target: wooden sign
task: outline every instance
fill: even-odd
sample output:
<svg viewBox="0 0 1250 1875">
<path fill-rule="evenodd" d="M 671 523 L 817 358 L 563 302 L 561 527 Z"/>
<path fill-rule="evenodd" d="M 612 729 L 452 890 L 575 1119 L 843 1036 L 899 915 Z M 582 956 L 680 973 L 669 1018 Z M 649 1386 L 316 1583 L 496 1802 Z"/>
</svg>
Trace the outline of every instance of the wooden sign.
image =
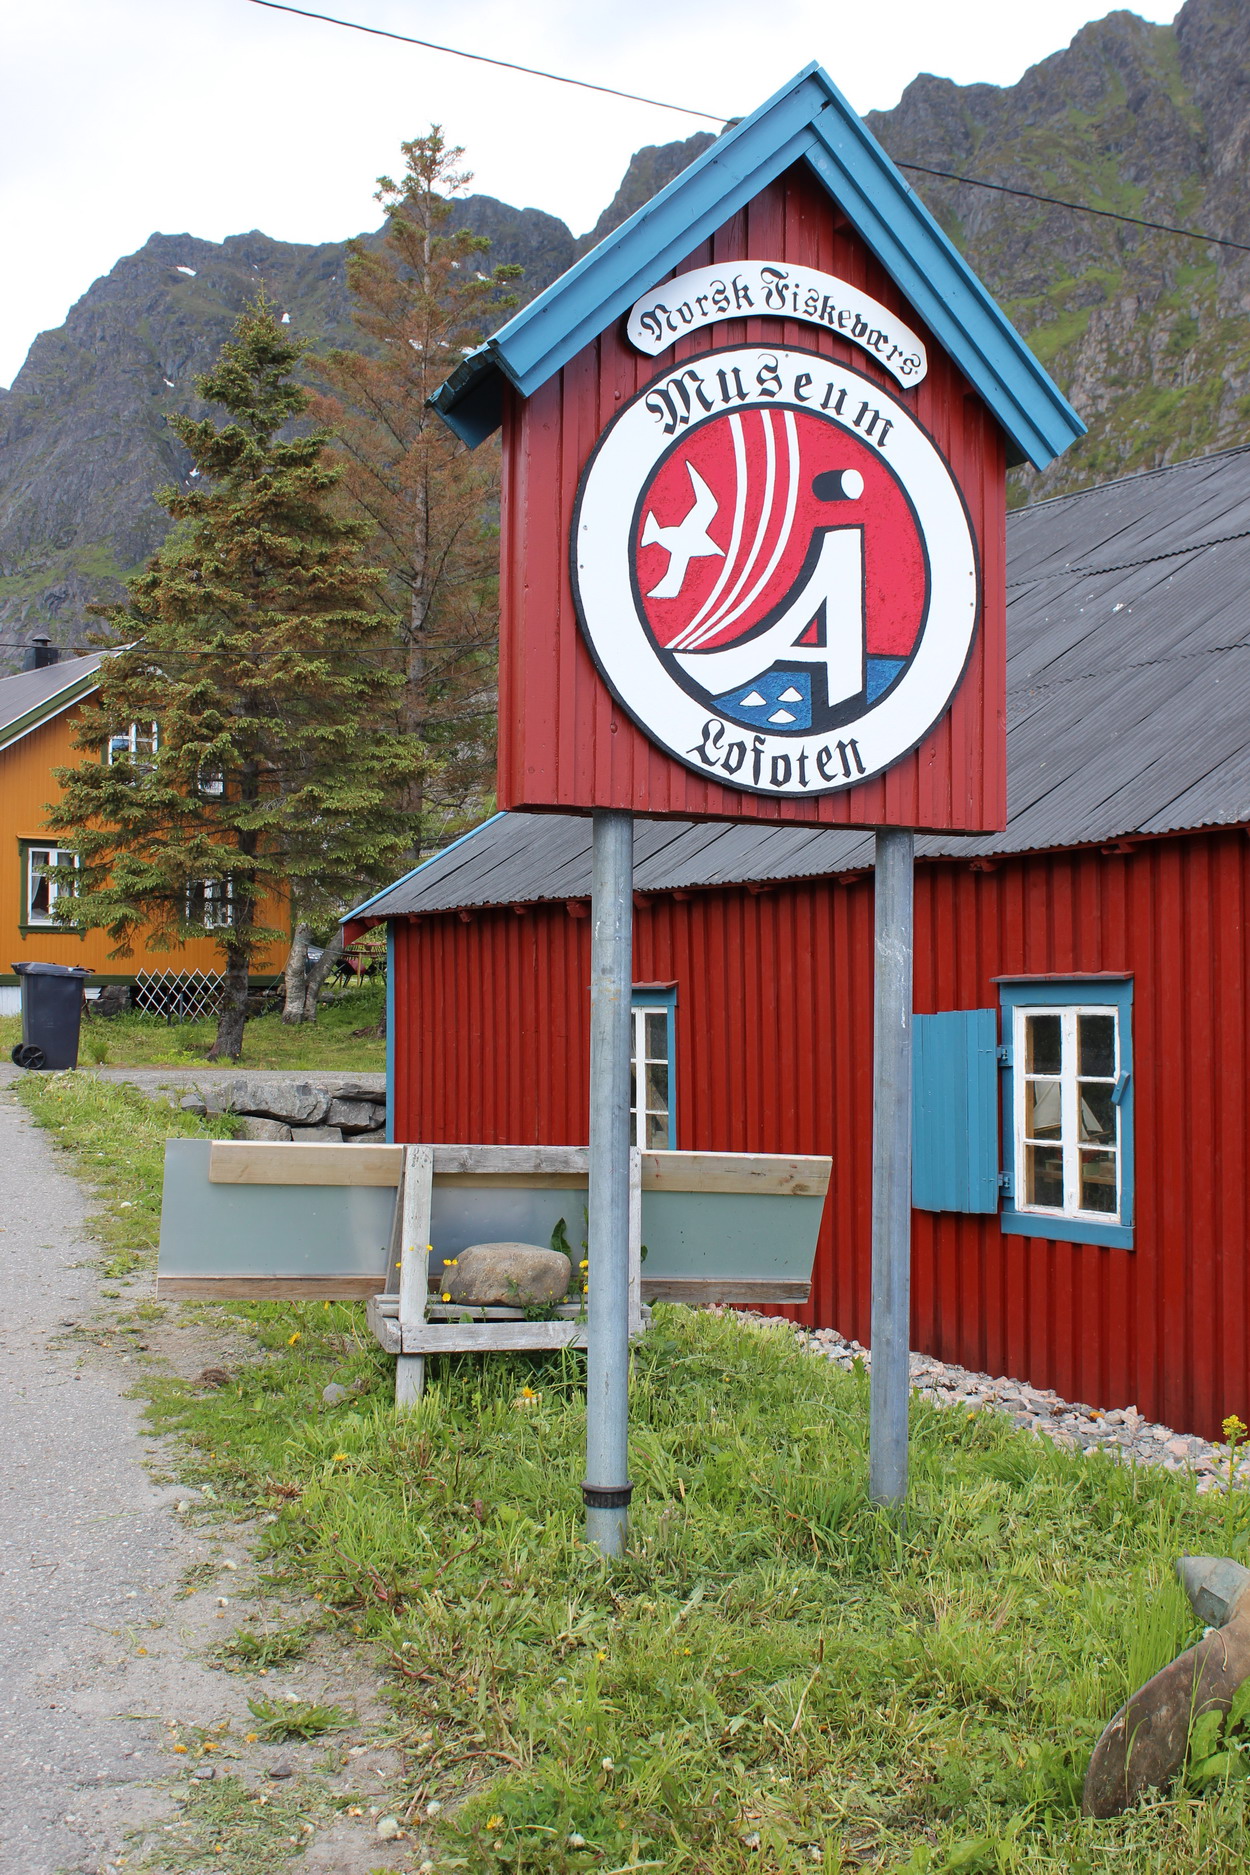
<svg viewBox="0 0 1250 1875">
<path fill-rule="evenodd" d="M 738 126 L 476 353 L 435 399 L 448 421 L 472 442 L 503 422 L 499 801 L 500 806 L 977 831 L 1005 823 L 1005 479 L 1009 460 L 1047 461 L 1084 427 L 827 76 L 814 66 Z"/>
</svg>

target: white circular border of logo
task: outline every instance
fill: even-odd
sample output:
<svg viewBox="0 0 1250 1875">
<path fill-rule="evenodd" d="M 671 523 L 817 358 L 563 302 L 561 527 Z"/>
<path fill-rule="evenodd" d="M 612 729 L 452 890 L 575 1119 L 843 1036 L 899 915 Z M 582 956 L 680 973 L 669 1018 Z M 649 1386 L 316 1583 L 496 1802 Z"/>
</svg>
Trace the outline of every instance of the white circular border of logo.
<svg viewBox="0 0 1250 1875">
<path fill-rule="evenodd" d="M 875 380 L 815 352 L 755 345 L 693 355 L 648 382 L 604 431 L 581 477 L 570 544 L 573 588 L 584 637 L 608 686 L 649 739 L 707 780 L 775 798 L 807 798 L 837 792 L 882 773 L 918 745 L 947 710 L 966 668 L 979 616 L 980 585 L 977 553 L 967 509 L 947 462 L 912 414 Z M 911 501 L 930 566 L 929 604 L 918 647 L 902 676 L 882 698 L 832 734 L 801 737 L 752 732 L 692 699 L 663 666 L 634 602 L 630 539 L 639 493 L 678 432 L 666 434 L 646 399 L 695 371 L 707 390 L 706 374 L 737 369 L 753 386 L 780 376 L 783 390 L 768 396 L 759 388 L 744 401 L 725 402 L 680 426 L 686 434 L 734 408 L 789 408 L 821 415 L 871 447 L 876 439 L 817 403 L 827 382 L 889 418 L 888 448 L 877 447 Z M 728 738 L 748 741 L 749 758 L 732 774 L 715 757 Z M 772 786 L 773 757 L 787 756 L 790 780 Z M 723 724 L 724 733 L 708 756 L 707 724 Z M 835 752 L 854 743 L 854 761 L 839 753 L 836 776 L 829 774 Z M 794 381 L 808 375 L 807 396 L 795 398 Z M 805 771 L 817 777 L 804 785 L 798 776 Z"/>
</svg>

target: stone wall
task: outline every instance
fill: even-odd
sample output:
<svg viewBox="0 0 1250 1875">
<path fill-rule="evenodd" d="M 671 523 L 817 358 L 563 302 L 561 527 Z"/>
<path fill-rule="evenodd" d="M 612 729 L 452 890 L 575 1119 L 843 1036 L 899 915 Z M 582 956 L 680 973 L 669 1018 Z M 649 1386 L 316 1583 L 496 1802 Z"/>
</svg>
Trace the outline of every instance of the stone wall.
<svg viewBox="0 0 1250 1875">
<path fill-rule="evenodd" d="M 240 1076 L 185 1096 L 180 1103 L 182 1109 L 203 1115 L 231 1112 L 241 1117 L 239 1137 L 246 1140 L 382 1143 L 385 1139 L 386 1095 L 379 1076 L 298 1078 L 285 1079 Z"/>
</svg>

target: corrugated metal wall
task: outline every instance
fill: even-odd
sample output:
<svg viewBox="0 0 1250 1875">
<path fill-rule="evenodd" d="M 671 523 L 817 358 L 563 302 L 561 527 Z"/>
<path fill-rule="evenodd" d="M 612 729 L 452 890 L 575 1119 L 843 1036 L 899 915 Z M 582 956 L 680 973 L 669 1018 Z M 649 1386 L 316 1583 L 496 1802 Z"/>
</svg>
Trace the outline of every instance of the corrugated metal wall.
<svg viewBox="0 0 1250 1875">
<path fill-rule="evenodd" d="M 1017 1376 L 1102 1408 L 1133 1403 L 1149 1416 L 1211 1436 L 1230 1410 L 1250 1420 L 1248 1304 L 1247 903 L 1250 843 L 1240 830 L 1143 843 L 1128 854 L 1075 853 L 1004 860 L 991 872 L 947 862 L 917 869 L 917 1010 L 994 1005 L 996 976 L 1130 970 L 1135 980 L 1136 1249 L 1132 1252 L 1002 1235 L 995 1217 L 914 1215 L 913 1346 L 978 1369 Z M 650 897 L 635 912 L 635 980 L 677 982 L 677 1143 L 703 1149 L 831 1152 L 835 1167 L 807 1319 L 868 1340 L 871 1153 L 872 887 L 866 879 Z M 586 1139 L 589 923 L 558 905 L 402 922 L 397 932 L 397 1138 L 579 1144 Z"/>
</svg>

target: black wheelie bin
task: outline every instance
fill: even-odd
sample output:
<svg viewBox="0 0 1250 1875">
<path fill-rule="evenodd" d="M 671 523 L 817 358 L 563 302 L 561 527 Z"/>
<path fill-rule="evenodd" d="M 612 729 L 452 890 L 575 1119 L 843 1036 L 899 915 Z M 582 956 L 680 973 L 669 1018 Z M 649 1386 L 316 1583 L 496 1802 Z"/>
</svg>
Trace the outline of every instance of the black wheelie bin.
<svg viewBox="0 0 1250 1875">
<path fill-rule="evenodd" d="M 22 995 L 22 1040 L 10 1053 L 15 1064 L 26 1069 L 68 1070 L 77 1066 L 83 999 L 83 981 L 93 973 L 89 968 L 42 962 L 14 962 L 11 967 L 20 978 Z"/>
</svg>

